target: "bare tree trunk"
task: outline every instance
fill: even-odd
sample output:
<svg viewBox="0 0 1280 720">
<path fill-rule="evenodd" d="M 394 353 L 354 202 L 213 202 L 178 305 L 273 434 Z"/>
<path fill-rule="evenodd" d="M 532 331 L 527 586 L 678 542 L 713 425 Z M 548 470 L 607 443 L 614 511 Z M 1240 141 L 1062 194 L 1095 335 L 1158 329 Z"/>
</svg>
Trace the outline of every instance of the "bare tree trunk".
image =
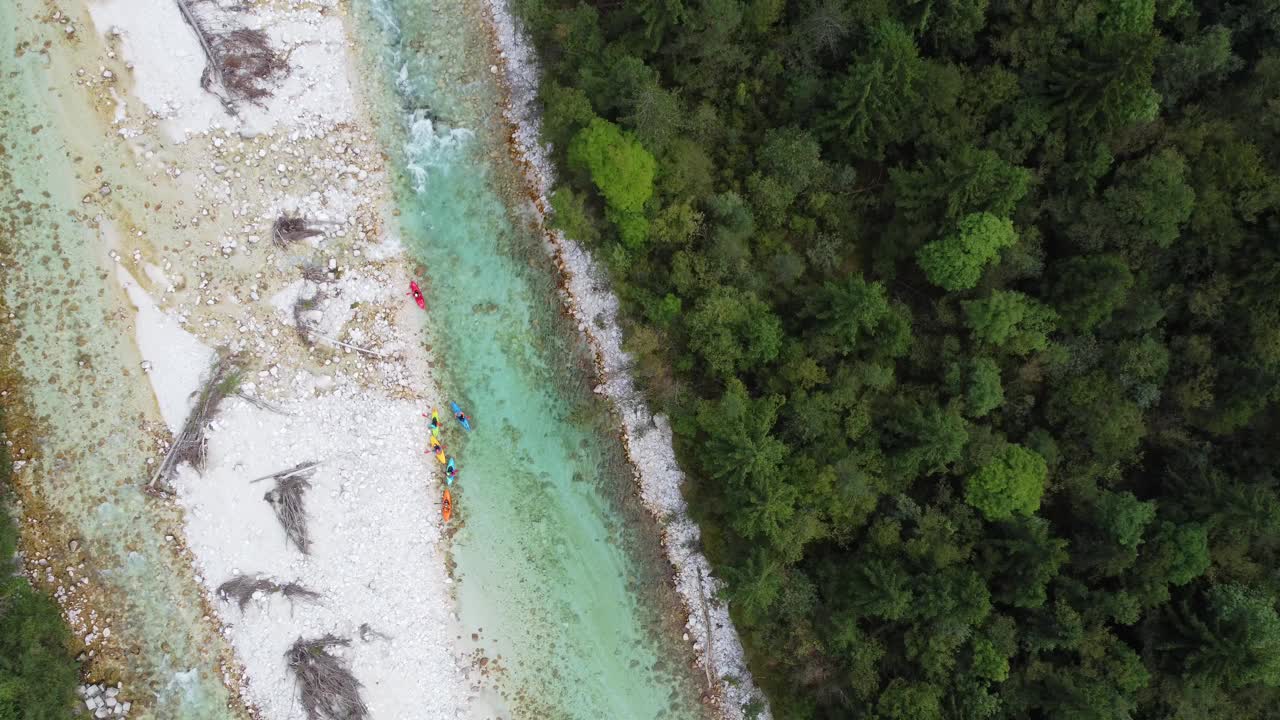
<svg viewBox="0 0 1280 720">
<path fill-rule="evenodd" d="M 225 86 L 220 65 L 208 40 L 201 26 L 187 4 L 186 0 L 175 0 L 184 20 L 192 29 L 207 59 L 207 70 L 220 88 Z M 234 114 L 234 107 L 227 98 L 220 98 L 229 111 Z"/>
<path fill-rule="evenodd" d="M 706 644 L 704 652 L 704 669 L 709 691 L 714 692 L 715 688 L 713 681 L 713 629 L 709 604 L 703 587 L 702 570 L 698 569 L 698 588 L 706 630 Z"/>
</svg>

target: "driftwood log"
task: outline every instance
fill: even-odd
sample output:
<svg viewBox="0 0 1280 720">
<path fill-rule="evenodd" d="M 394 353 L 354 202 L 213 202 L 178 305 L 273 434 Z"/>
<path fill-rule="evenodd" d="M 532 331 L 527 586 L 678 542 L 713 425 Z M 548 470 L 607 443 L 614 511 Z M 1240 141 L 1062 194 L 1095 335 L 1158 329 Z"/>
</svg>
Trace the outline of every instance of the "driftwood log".
<svg viewBox="0 0 1280 720">
<path fill-rule="evenodd" d="M 207 460 L 208 444 L 206 434 L 209 421 L 216 415 L 223 401 L 229 396 L 238 393 L 242 373 L 230 355 L 220 353 L 214 361 L 198 394 L 197 400 L 190 412 L 182 429 L 174 439 L 172 444 L 147 486 L 151 490 L 159 483 L 168 483 L 179 466 L 185 462 L 190 464 L 198 471 L 203 472 Z"/>
<path fill-rule="evenodd" d="M 271 506 L 285 532 L 287 541 L 292 543 L 302 554 L 309 554 L 311 542 L 309 535 L 304 502 L 305 492 L 311 488 L 310 479 L 319 465 L 320 461 L 310 461 L 301 463 L 289 469 L 255 479 L 255 483 L 264 480 L 274 480 L 276 486 L 262 496 Z"/>
</svg>

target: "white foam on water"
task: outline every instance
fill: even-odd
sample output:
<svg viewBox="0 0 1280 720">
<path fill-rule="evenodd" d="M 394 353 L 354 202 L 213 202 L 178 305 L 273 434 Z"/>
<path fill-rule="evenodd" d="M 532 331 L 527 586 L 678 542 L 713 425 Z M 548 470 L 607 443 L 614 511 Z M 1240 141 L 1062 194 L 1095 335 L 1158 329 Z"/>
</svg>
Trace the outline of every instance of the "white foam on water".
<svg viewBox="0 0 1280 720">
<path fill-rule="evenodd" d="M 456 163 L 457 154 L 464 149 L 474 136 L 473 131 L 463 128 L 437 127 L 436 121 L 429 117 L 421 116 L 410 116 L 408 120 L 408 139 L 405 146 L 406 168 L 413 178 L 413 186 L 416 193 L 426 192 L 428 177 L 431 169 L 443 169 L 451 167 Z"/>
</svg>

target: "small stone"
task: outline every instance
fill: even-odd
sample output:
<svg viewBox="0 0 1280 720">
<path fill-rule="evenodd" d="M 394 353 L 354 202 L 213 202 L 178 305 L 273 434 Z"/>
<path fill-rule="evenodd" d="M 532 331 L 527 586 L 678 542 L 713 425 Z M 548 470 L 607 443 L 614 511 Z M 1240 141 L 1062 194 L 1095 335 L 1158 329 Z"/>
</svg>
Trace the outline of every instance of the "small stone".
<svg viewBox="0 0 1280 720">
<path fill-rule="evenodd" d="M 105 707 L 100 707 L 95 711 L 94 716 L 96 718 L 108 718 L 112 712 Z"/>
</svg>

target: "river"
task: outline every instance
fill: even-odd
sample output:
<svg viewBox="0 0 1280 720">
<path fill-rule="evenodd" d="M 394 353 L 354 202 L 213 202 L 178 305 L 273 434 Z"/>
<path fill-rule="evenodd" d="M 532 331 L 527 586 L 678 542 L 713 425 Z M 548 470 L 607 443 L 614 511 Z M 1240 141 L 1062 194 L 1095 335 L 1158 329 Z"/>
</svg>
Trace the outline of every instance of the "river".
<svg viewBox="0 0 1280 720">
<path fill-rule="evenodd" d="M 587 344 L 561 314 L 554 268 L 539 232 L 523 209 L 516 169 L 505 145 L 508 134 L 477 8 L 458 3 L 375 1 L 373 28 L 383 50 L 374 61 L 384 77 L 396 78 L 380 116 L 399 115 L 386 134 L 398 159 L 401 230 L 414 257 L 427 269 L 426 293 L 434 328 L 433 348 L 449 390 L 475 419 L 475 431 L 454 443 L 459 465 L 458 512 L 462 525 L 453 542 L 460 587 L 459 610 L 464 626 L 483 630 L 477 643 L 489 657 L 502 657 L 505 695 L 518 716 L 544 718 L 696 718 L 702 711 L 690 654 L 677 633 L 676 600 L 665 578 L 670 572 L 647 514 L 634 497 L 634 485 L 606 406 L 589 391 L 595 375 Z"/>
</svg>

